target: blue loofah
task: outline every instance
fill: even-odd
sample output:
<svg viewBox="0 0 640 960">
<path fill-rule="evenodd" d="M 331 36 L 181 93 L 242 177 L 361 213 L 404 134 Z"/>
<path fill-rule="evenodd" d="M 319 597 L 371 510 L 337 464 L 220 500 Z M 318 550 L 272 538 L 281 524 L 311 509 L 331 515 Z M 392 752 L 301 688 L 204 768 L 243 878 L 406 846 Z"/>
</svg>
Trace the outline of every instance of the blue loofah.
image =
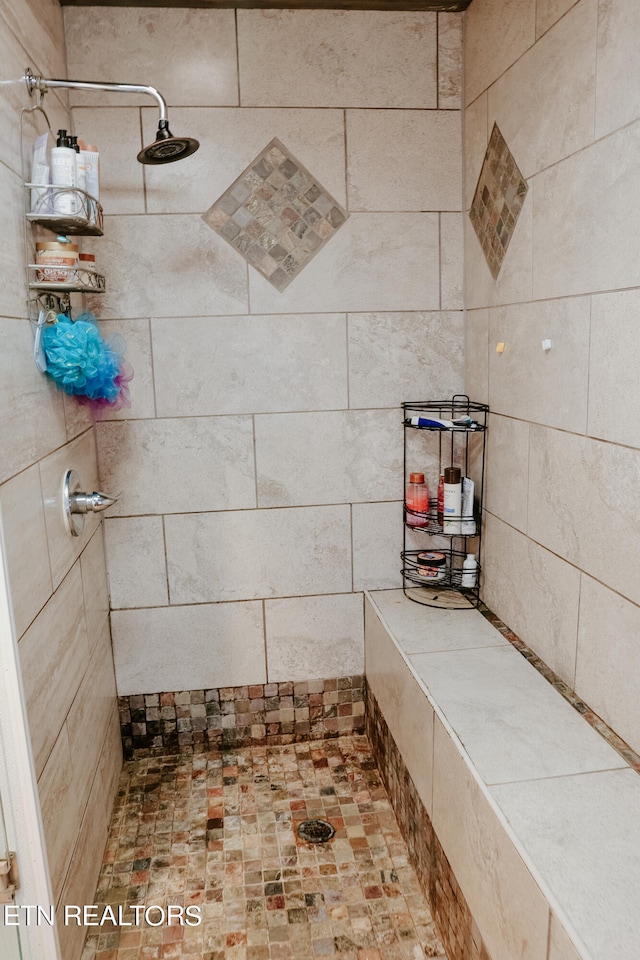
<svg viewBox="0 0 640 960">
<path fill-rule="evenodd" d="M 58 314 L 58 322 L 46 327 L 42 333 L 42 341 L 47 361 L 47 374 L 66 392 L 73 395 L 113 404 L 119 399 L 125 381 L 130 378 L 124 371 L 124 349 L 119 350 L 117 342 L 106 343 L 101 336 L 93 316 L 87 312 L 74 321 L 64 314 Z"/>
</svg>

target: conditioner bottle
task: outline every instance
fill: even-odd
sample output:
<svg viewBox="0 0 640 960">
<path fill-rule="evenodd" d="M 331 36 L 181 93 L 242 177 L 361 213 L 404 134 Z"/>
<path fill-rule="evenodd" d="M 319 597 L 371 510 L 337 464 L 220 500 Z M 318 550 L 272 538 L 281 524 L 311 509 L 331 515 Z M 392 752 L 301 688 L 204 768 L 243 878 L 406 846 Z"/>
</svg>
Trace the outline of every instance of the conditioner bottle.
<svg viewBox="0 0 640 960">
<path fill-rule="evenodd" d="M 54 200 L 53 205 L 55 213 L 62 216 L 72 216 L 77 213 L 76 204 L 77 198 L 73 190 L 77 185 L 76 162 L 76 153 L 72 146 L 66 130 L 62 129 L 58 131 L 56 146 L 51 149 L 51 181 L 54 186 L 61 188 L 67 188 L 54 191 Z"/>
</svg>

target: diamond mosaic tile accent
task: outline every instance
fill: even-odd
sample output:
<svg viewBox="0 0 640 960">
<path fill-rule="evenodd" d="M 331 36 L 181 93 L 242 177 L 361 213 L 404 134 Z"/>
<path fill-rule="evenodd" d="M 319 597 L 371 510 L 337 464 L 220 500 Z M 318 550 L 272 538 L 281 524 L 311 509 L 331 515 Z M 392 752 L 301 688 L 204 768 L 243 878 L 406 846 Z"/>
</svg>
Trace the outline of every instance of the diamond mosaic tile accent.
<svg viewBox="0 0 640 960">
<path fill-rule="evenodd" d="M 348 217 L 348 213 L 286 148 L 279 140 L 273 139 L 233 184 L 203 215 L 204 221 L 233 247 L 279 291 L 283 291 L 331 238 Z"/>
<path fill-rule="evenodd" d="M 493 277 L 497 278 L 528 191 L 528 187 L 498 127 L 494 124 L 477 185 L 469 215 L 483 250 L 488 265 Z"/>
</svg>

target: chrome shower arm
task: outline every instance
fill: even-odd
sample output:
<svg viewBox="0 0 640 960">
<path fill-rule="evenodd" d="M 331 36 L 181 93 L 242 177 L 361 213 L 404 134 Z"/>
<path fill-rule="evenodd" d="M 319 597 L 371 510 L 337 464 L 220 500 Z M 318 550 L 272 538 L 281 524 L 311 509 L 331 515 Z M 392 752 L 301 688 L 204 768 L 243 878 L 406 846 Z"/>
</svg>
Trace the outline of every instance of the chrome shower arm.
<svg viewBox="0 0 640 960">
<path fill-rule="evenodd" d="M 43 94 L 50 88 L 59 88 L 85 90 L 113 91 L 123 93 L 140 93 L 148 95 L 154 98 L 159 106 L 160 114 L 159 121 L 167 121 L 167 104 L 164 98 L 156 88 L 148 85 L 102 82 L 79 81 L 64 79 L 47 79 L 33 75 L 28 68 L 24 77 L 30 97 L 36 90 Z"/>
</svg>

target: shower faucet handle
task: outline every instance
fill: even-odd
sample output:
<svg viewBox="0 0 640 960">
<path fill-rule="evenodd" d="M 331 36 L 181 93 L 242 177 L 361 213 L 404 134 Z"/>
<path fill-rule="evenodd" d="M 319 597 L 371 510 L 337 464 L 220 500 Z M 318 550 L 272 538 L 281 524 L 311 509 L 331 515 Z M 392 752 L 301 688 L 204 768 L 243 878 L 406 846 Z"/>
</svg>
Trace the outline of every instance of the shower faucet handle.
<svg viewBox="0 0 640 960">
<path fill-rule="evenodd" d="M 87 493 L 78 491 L 69 495 L 70 505 L 70 512 L 74 514 L 85 514 L 89 512 L 101 512 L 110 506 L 117 502 L 117 498 L 113 498 L 103 493 L 96 491 L 92 493 Z"/>
<path fill-rule="evenodd" d="M 68 532 L 73 536 L 79 536 L 84 526 L 84 518 L 87 513 L 99 513 L 106 509 L 117 501 L 118 497 L 112 497 L 97 491 L 90 493 L 80 490 L 81 484 L 78 474 L 73 470 L 67 470 L 63 482 L 63 505 L 65 525 Z"/>
</svg>

